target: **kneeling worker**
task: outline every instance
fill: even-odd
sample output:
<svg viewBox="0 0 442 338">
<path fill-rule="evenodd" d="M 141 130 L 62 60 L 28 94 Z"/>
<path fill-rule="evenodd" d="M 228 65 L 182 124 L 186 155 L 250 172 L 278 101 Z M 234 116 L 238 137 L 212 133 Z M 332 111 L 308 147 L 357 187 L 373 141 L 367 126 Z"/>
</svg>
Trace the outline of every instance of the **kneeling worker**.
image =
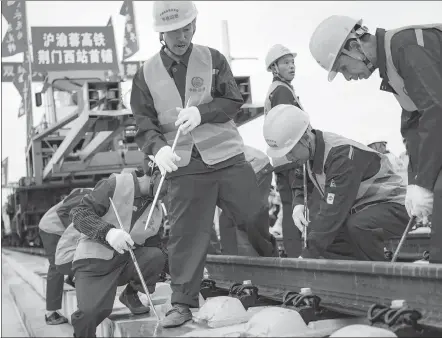
<svg viewBox="0 0 442 338">
<path fill-rule="evenodd" d="M 76 207 L 84 196 L 92 190 L 87 188 L 75 188 L 68 196 L 48 210 L 43 216 L 39 223 L 39 234 L 42 240 L 46 255 L 49 261 L 49 266 L 47 275 L 46 290 L 46 309 L 45 320 L 47 325 L 57 325 L 69 322 L 66 318 L 58 312 L 62 306 L 62 299 L 64 283 L 64 274 L 68 275 L 68 280 L 72 281 L 72 274 L 70 268 L 64 273 L 58 270 L 55 263 L 55 255 L 57 245 L 61 237 L 70 223 L 69 218 L 69 214 L 72 208 Z"/>
<path fill-rule="evenodd" d="M 401 177 L 393 171 L 387 157 L 359 143 L 336 134 L 313 129 L 310 124 L 309 115 L 300 109 L 291 105 L 278 105 L 269 112 L 264 123 L 264 137 L 269 147 L 266 153 L 271 157 L 279 157 L 286 156 L 287 159 L 300 165 L 306 164 L 310 178 L 322 196 L 318 212 L 314 215 L 310 214 L 310 223 L 308 227 L 307 248 L 304 248 L 300 258 L 313 258 L 350 259 L 380 261 L 384 260 L 384 241 L 394 236 L 402 236 L 408 221 L 408 215 L 404 205 L 406 189 Z M 301 228 L 308 223 L 303 216 L 303 193 L 297 190 L 293 217 L 296 225 Z"/>
<path fill-rule="evenodd" d="M 70 212 L 73 225 L 81 234 L 76 249 L 72 267 L 75 273 L 78 310 L 71 317 L 76 337 L 95 337 L 97 326 L 112 313 L 117 286 L 127 285 L 119 299 L 134 315 L 149 312 L 149 307 L 143 305 L 136 292 L 144 292 L 142 285 L 128 250 L 132 247 L 150 294 L 154 291 L 165 263 L 165 256 L 159 247 L 161 242 L 158 233 L 162 220 L 162 208 L 157 204 L 147 230 L 145 227 L 147 218 L 160 177 L 158 169 L 152 176 L 137 172 L 115 174 L 99 182 L 91 193 L 85 196 L 80 204 Z M 121 230 L 115 214 L 108 198 L 112 198 L 125 230 Z"/>
</svg>

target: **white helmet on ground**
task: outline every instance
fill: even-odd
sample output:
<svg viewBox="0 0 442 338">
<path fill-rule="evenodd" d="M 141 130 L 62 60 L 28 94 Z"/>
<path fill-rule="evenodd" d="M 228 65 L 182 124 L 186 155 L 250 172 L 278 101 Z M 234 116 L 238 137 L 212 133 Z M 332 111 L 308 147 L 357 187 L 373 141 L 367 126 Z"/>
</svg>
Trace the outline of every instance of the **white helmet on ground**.
<svg viewBox="0 0 442 338">
<path fill-rule="evenodd" d="M 156 32 L 163 33 L 176 30 L 184 27 L 189 24 L 196 19 L 198 12 L 193 2 L 191 1 L 155 1 L 153 5 L 153 13 L 154 31 Z"/>
<path fill-rule="evenodd" d="M 333 68 L 347 40 L 352 37 L 352 33 L 355 26 L 362 24 L 362 19 L 358 20 L 350 17 L 333 15 L 322 21 L 317 27 L 311 37 L 309 47 L 311 54 L 321 67 L 329 72 L 328 78 L 329 82 L 333 80 L 337 73 Z"/>
<path fill-rule="evenodd" d="M 263 128 L 264 137 L 269 147 L 267 149 L 267 155 L 270 157 L 277 158 L 284 157 L 300 140 L 306 131 L 310 124 L 309 115 L 298 107 L 292 105 L 280 104 L 271 109 L 266 115 Z"/>
<path fill-rule="evenodd" d="M 269 73 L 271 71 L 270 66 L 280 58 L 286 55 L 291 55 L 295 58 L 297 55 L 297 53 L 292 52 L 286 47 L 280 44 L 276 44 L 270 48 L 266 56 L 265 61 L 266 68 Z"/>
</svg>

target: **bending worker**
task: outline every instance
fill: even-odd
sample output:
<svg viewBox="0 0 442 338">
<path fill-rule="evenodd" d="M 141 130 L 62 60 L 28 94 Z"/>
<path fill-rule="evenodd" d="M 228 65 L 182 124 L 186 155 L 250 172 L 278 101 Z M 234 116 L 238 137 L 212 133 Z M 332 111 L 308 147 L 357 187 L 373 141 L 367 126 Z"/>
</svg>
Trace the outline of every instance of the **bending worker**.
<svg viewBox="0 0 442 338">
<path fill-rule="evenodd" d="M 310 223 L 308 227 L 307 247 L 302 250 L 301 258 L 318 258 L 367 260 L 380 261 L 384 260 L 384 241 L 394 236 L 401 236 L 409 219 L 405 207 L 405 187 L 400 176 L 394 173 L 387 157 L 359 143 L 335 134 L 313 129 L 310 125 L 309 115 L 300 109 L 291 105 L 278 105 L 269 112 L 264 123 L 264 136 L 268 146 L 267 154 L 272 157 L 284 157 L 300 165 L 306 164 L 310 179 L 321 194 L 318 213 L 310 213 Z M 295 224 L 301 229 L 307 222 L 304 217 L 303 192 L 297 191 L 293 216 Z"/>
<path fill-rule="evenodd" d="M 142 285 L 128 250 L 132 247 L 150 294 L 154 292 L 156 284 L 164 267 L 165 257 L 159 247 L 161 242 L 158 233 L 162 220 L 162 210 L 160 205 L 156 205 L 149 226 L 145 229 L 148 214 L 151 207 L 155 190 L 158 185 L 160 174 L 158 170 L 151 176 L 138 171 L 129 173 L 115 174 L 98 182 L 93 191 L 82 199 L 81 203 L 71 211 L 72 226 L 81 233 L 76 248 L 72 266 L 75 273 L 76 289 L 78 308 L 71 316 L 75 337 L 95 337 L 97 326 L 112 313 L 117 287 L 127 285 L 118 299 L 134 314 L 148 313 L 150 308 L 142 304 L 136 292 L 144 292 Z M 124 230 L 121 229 L 114 211 L 110 204 L 111 197 L 123 224 Z M 73 229 L 71 225 L 66 231 L 65 235 Z M 57 247 L 57 253 L 63 248 Z"/>
<path fill-rule="evenodd" d="M 227 255 L 255 256 L 270 257 L 278 256 L 278 249 L 276 243 L 276 238 L 269 232 L 269 205 L 268 200 L 271 188 L 273 166 L 270 163 L 268 156 L 263 152 L 255 148 L 246 145 L 244 149 L 247 162 L 250 163 L 255 173 L 259 188 L 259 196 L 261 200 L 261 205 L 259 211 L 254 218 L 244 224 L 235 225 L 232 219 L 222 212 L 219 218 L 219 227 L 222 250 L 222 254 Z"/>
<path fill-rule="evenodd" d="M 416 25 L 391 30 L 377 29 L 375 35 L 369 34 L 367 28 L 361 25 L 363 21 L 344 16 L 330 16 L 317 27 L 310 40 L 310 51 L 320 66 L 329 72 L 329 82 L 340 72 L 348 80 L 368 79 L 377 68 L 382 79 L 381 90 L 393 93 L 402 108 L 401 133 L 406 140 L 407 148 L 410 157 L 406 200 L 407 214 L 416 216 L 425 223 L 431 213 L 433 223 L 430 250 L 430 262 L 442 263 L 442 149 L 442 66 L 442 24 Z"/>
<path fill-rule="evenodd" d="M 268 90 L 264 106 L 265 115 L 274 107 L 280 104 L 290 104 L 303 109 L 291 83 L 295 76 L 295 58 L 297 54 L 292 52 L 285 46 L 278 44 L 271 47 L 267 54 L 265 61 L 267 71 L 273 73 L 273 81 Z M 297 257 L 301 254 L 302 246 L 301 233 L 293 222 L 292 215 L 292 191 L 291 187 L 296 169 L 296 163 L 289 162 L 284 158 L 275 158 L 272 163 L 275 169 L 276 181 L 277 188 L 281 199 L 283 212 L 282 227 L 284 248 L 288 257 Z"/>
<path fill-rule="evenodd" d="M 55 254 L 57 245 L 61 237 L 70 223 L 69 218 L 69 214 L 72 208 L 78 205 L 83 197 L 92 190 L 85 188 L 75 188 L 68 196 L 48 210 L 43 216 L 39 223 L 39 234 L 42 240 L 46 255 L 49 261 L 49 265 L 46 284 L 46 309 L 45 320 L 47 325 L 57 325 L 69 322 L 66 318 L 58 312 L 62 306 L 62 300 L 64 284 L 64 274 L 58 270 L 55 264 Z M 70 269 L 64 273 L 68 275 L 67 281 L 71 281 L 71 286 L 73 274 Z"/>
<path fill-rule="evenodd" d="M 243 141 L 233 120 L 244 103 L 226 58 L 218 50 L 191 43 L 196 29 L 197 9 L 191 1 L 155 1 L 153 7 L 154 30 L 159 33 L 160 41 L 163 45 L 160 51 L 147 61 L 134 77 L 131 98 L 131 107 L 138 126 L 135 140 L 146 156 L 153 155 L 162 172 L 167 172 L 169 186 L 165 202 L 170 221 L 170 233 L 168 247 L 173 307 L 162 322 L 163 327 L 177 327 L 192 319 L 190 307 L 198 307 L 198 297 L 215 210 L 217 205 L 233 219 L 235 224 L 243 224 L 260 209 L 259 193 L 254 172 L 251 166 L 245 159 Z M 181 131 L 175 153 L 171 149 L 179 126 Z"/>
</svg>

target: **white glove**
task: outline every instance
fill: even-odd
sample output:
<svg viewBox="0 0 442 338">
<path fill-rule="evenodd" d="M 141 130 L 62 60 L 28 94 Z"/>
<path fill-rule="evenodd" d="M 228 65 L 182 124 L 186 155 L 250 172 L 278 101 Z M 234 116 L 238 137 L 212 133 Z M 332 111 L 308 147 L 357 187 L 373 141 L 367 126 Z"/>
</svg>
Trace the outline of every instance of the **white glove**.
<svg viewBox="0 0 442 338">
<path fill-rule="evenodd" d="M 405 206 L 409 216 L 416 216 L 418 221 L 422 221 L 423 225 L 428 223 L 428 216 L 432 214 L 433 204 L 433 193 L 427 189 L 416 185 L 407 185 L 407 191 L 405 201 Z"/>
<path fill-rule="evenodd" d="M 309 212 L 307 208 L 307 219 L 305 219 L 304 214 L 304 206 L 302 205 L 296 205 L 294 208 L 292 215 L 293 220 L 298 229 L 301 231 L 301 234 L 304 230 L 304 226 L 308 226 Z"/>
<path fill-rule="evenodd" d="M 118 252 L 118 253 L 123 254 L 125 249 L 127 251 L 134 246 L 134 242 L 131 237 L 130 234 L 123 230 L 114 228 L 110 230 L 109 230 L 106 236 L 106 240 L 112 248 Z"/>
<path fill-rule="evenodd" d="M 157 153 L 155 156 L 155 162 L 158 166 L 160 170 L 162 175 L 163 175 L 167 172 L 171 172 L 176 170 L 179 168 L 174 163 L 182 159 L 171 150 L 173 149 L 169 146 L 163 146 Z"/>
<path fill-rule="evenodd" d="M 201 123 L 201 115 L 198 108 L 194 106 L 187 108 L 181 108 L 177 107 L 178 117 L 175 123 L 175 126 L 180 126 L 181 124 L 181 130 L 183 134 L 184 135 L 185 135 L 189 132 L 190 132 L 195 128 Z"/>
</svg>

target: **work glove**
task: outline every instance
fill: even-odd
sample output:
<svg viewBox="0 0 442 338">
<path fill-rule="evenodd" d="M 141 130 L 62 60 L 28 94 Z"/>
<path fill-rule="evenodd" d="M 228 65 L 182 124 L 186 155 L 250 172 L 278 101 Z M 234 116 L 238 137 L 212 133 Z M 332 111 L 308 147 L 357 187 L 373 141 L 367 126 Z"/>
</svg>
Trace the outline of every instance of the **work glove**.
<svg viewBox="0 0 442 338">
<path fill-rule="evenodd" d="M 106 236 L 106 240 L 112 248 L 116 251 L 121 254 L 123 254 L 125 250 L 129 252 L 129 248 L 133 248 L 134 244 L 134 242 L 131 237 L 130 234 L 125 231 L 121 229 L 118 229 L 114 228 L 109 230 Z"/>
<path fill-rule="evenodd" d="M 175 126 L 181 126 L 181 132 L 185 135 L 189 132 L 190 132 L 195 128 L 201 123 L 201 115 L 198 108 L 194 106 L 187 108 L 181 108 L 177 107 L 178 117 L 175 123 Z"/>
<path fill-rule="evenodd" d="M 308 220 L 306 220 L 309 218 L 308 209 L 307 210 L 307 219 L 304 216 L 304 206 L 300 204 L 295 206 L 293 211 L 292 216 L 294 222 L 297 227 L 301 232 L 301 234 L 304 230 L 304 226 L 308 226 Z"/>
<path fill-rule="evenodd" d="M 405 205 L 407 212 L 410 217 L 416 216 L 418 222 L 422 222 L 425 226 L 428 222 L 428 216 L 432 214 L 433 204 L 433 193 L 427 189 L 416 185 L 408 185 L 406 195 L 405 201 Z"/>
<path fill-rule="evenodd" d="M 155 161 L 160 170 L 162 175 L 165 175 L 166 172 L 171 172 L 177 170 L 178 168 L 175 163 L 181 159 L 176 153 L 172 152 L 172 148 L 169 146 L 163 146 L 157 153 L 155 156 Z"/>
</svg>

